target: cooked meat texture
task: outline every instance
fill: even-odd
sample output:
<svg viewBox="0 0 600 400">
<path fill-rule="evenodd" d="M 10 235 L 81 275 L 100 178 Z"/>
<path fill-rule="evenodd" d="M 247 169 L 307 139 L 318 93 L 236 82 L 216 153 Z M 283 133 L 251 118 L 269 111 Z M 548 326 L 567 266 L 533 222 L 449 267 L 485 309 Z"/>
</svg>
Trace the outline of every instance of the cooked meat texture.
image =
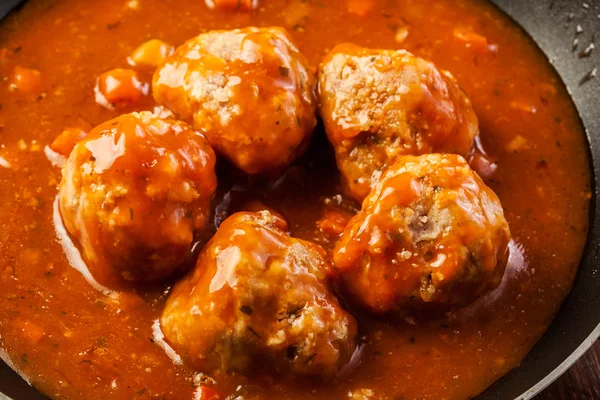
<svg viewBox="0 0 600 400">
<path fill-rule="evenodd" d="M 148 112 L 123 115 L 100 125 L 91 131 L 72 151 L 64 167 L 59 196 L 60 211 L 66 228 L 78 243 L 94 277 L 102 283 L 111 284 L 126 281 L 151 281 L 160 279 L 180 270 L 190 259 L 190 249 L 195 236 L 202 235 L 209 215 L 209 203 L 216 188 L 215 155 L 205 137 L 182 122 L 168 119 L 161 119 Z"/>
<path fill-rule="evenodd" d="M 255 371 L 276 375 L 299 375 L 325 379 L 333 377 L 350 358 L 356 346 L 356 323 L 352 316 L 342 309 L 328 287 L 331 270 L 330 265 L 323 260 L 324 250 L 315 244 L 290 237 L 277 226 L 281 221 L 266 211 L 255 213 L 237 213 L 228 218 L 202 252 L 193 273 L 178 283 L 170 294 L 161 319 L 162 328 L 168 341 L 190 363 L 200 370 L 206 372 L 222 371 L 251 374 Z"/>
<path fill-rule="evenodd" d="M 499 199 L 470 168 L 462 156 L 454 155 L 431 154 L 420 156 L 400 156 L 383 174 L 379 182 L 365 200 L 361 210 L 348 224 L 334 251 L 334 265 L 339 268 L 344 286 L 356 301 L 367 308 L 379 313 L 417 308 L 440 309 L 468 304 L 499 283 L 505 269 L 510 232 Z"/>
<path fill-rule="evenodd" d="M 153 80 L 153 90 L 156 101 L 168 107 L 181 118 L 193 124 L 195 128 L 205 133 L 212 146 L 241 170 L 251 174 L 275 170 L 287 165 L 307 149 L 316 121 L 316 102 L 314 98 L 315 79 L 309 74 L 306 60 L 299 52 L 286 31 L 280 28 L 250 28 L 225 31 L 213 31 L 199 35 L 179 47 L 155 73 Z"/>
<path fill-rule="evenodd" d="M 364 48 L 351 44 L 343 44 L 334 48 L 325 58 L 319 69 L 320 112 L 330 141 L 335 149 L 337 163 L 344 180 L 346 192 L 361 202 L 375 185 L 385 167 L 399 155 L 418 155 L 430 153 L 453 153 L 465 156 L 471 150 L 474 138 L 478 133 L 478 122 L 470 101 L 450 73 L 438 70 L 433 63 L 417 57 L 406 51 L 377 50 Z"/>
</svg>

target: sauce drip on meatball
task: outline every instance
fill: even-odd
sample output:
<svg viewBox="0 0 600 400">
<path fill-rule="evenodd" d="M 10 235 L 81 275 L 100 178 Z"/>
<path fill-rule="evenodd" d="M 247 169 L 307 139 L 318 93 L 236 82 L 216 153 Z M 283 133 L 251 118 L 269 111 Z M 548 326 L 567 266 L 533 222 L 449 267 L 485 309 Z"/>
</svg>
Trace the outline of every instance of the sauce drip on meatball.
<svg viewBox="0 0 600 400">
<path fill-rule="evenodd" d="M 377 313 L 418 308 L 444 308 L 469 304 L 488 290 L 498 285 L 505 269 L 510 232 L 499 199 L 470 168 L 462 156 L 431 154 L 420 156 L 400 156 L 384 173 L 375 188 L 366 198 L 359 213 L 350 221 L 334 250 L 334 265 L 339 269 L 345 287 L 357 303 Z"/>
<path fill-rule="evenodd" d="M 341 307 L 328 285 L 332 271 L 330 266 L 324 259 L 324 250 L 315 244 L 291 237 L 281 230 L 281 220 L 266 211 L 255 213 L 237 213 L 225 220 L 215 235 L 202 252 L 193 273 L 179 282 L 170 295 L 161 318 L 162 328 L 168 341 L 190 363 L 205 372 L 223 371 L 250 374 L 258 371 L 280 375 L 300 375 L 326 379 L 335 376 L 343 365 L 349 361 L 355 349 L 357 332 L 355 319 Z"/>
<path fill-rule="evenodd" d="M 205 137 L 180 121 L 158 118 L 148 112 L 123 115 L 98 126 L 74 147 L 64 167 L 59 196 L 60 211 L 66 228 L 77 241 L 91 272 L 98 281 L 109 286 L 117 285 L 121 282 L 155 281 L 179 272 L 192 261 L 191 247 L 195 240 L 207 233 L 211 199 L 216 188 L 215 155 Z"/>
<path fill-rule="evenodd" d="M 156 101 L 168 107 L 177 115 L 205 133 L 212 147 L 244 172 L 251 174 L 267 172 L 285 167 L 306 150 L 316 123 L 316 101 L 314 97 L 315 78 L 309 71 L 306 59 L 298 50 L 285 30 L 281 28 L 258 28 L 250 27 L 244 29 L 213 31 L 199 35 L 179 47 L 154 74 L 153 91 Z"/>
</svg>

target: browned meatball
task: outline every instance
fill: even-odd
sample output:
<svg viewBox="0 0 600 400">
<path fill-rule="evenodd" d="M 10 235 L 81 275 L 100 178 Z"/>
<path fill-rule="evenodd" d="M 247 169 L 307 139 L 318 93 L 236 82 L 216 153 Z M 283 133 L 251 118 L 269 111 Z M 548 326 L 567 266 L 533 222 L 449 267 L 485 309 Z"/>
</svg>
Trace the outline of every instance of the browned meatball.
<svg viewBox="0 0 600 400">
<path fill-rule="evenodd" d="M 279 374 L 305 375 L 323 378 L 333 377 L 350 358 L 356 345 L 356 324 L 352 316 L 342 309 L 328 287 L 329 265 L 323 259 L 324 250 L 314 244 L 290 237 L 277 226 L 282 221 L 272 216 L 267 210 L 256 213 L 237 213 L 225 220 L 214 237 L 203 250 L 193 273 L 177 284 L 170 295 L 161 319 L 162 328 L 169 343 L 193 365 L 204 371 L 222 370 L 246 374 L 257 371 Z"/>
<path fill-rule="evenodd" d="M 148 112 L 123 115 L 98 126 L 74 147 L 64 167 L 59 196 L 60 211 L 67 230 L 77 240 L 94 278 L 102 283 L 111 285 L 120 281 L 147 281 L 160 279 L 180 270 L 191 257 L 190 248 L 195 236 L 205 229 L 211 198 L 216 188 L 215 155 L 204 136 L 194 131 L 183 122 L 158 118 Z"/>
<path fill-rule="evenodd" d="M 442 309 L 451 306 L 466 305 L 500 282 L 504 271 L 510 234 L 499 199 L 470 168 L 462 156 L 432 154 L 420 156 L 400 156 L 384 173 L 379 182 L 365 200 L 361 210 L 350 222 L 334 251 L 334 264 L 340 271 L 344 285 L 358 302 L 376 312 L 380 313 L 407 308 L 421 308 L 427 305 Z"/>
<path fill-rule="evenodd" d="M 251 174 L 273 170 L 287 165 L 306 149 L 313 130 L 316 124 L 314 92 L 314 79 L 308 72 L 307 62 L 292 42 L 286 31 L 280 28 L 245 28 L 228 31 L 213 31 L 199 35 L 179 47 L 156 72 L 153 79 L 153 90 L 156 101 L 164 105 L 205 133 L 212 146 L 239 168 Z"/>
<path fill-rule="evenodd" d="M 336 46 L 326 57 L 320 67 L 319 76 L 319 88 L 321 99 L 321 113 L 328 137 L 335 149 L 337 163 L 343 177 L 347 193 L 361 202 L 377 182 L 386 165 L 399 155 L 417 155 L 435 152 L 466 155 L 472 147 L 474 137 L 478 134 L 478 122 L 469 100 L 450 73 L 436 69 L 435 65 L 403 50 L 396 51 L 367 49 L 350 44 Z"/>
</svg>

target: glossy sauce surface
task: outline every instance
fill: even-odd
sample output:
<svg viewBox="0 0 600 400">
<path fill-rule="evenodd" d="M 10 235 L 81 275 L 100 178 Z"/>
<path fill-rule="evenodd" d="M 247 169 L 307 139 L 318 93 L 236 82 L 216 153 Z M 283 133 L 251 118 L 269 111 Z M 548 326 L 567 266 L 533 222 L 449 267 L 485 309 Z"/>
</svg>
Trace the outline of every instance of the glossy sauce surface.
<svg viewBox="0 0 600 400">
<path fill-rule="evenodd" d="M 545 330 L 571 286 L 587 233 L 590 180 L 585 139 L 569 97 L 547 62 L 518 28 L 485 3 L 477 1 L 375 1 L 371 9 L 353 0 L 306 1 L 262 0 L 254 13 L 234 13 L 209 10 L 202 1 L 106 0 L 102 2 L 33 0 L 0 26 L 0 72 L 4 78 L 0 83 L 0 327 L 0 354 L 5 355 L 31 382 L 53 398 L 138 398 L 193 399 L 193 369 L 176 365 L 154 341 L 151 327 L 162 311 L 170 284 L 120 294 L 117 298 L 96 292 L 69 264 L 55 234 L 51 216 L 61 172 L 46 159 L 43 150 L 66 127 L 86 130 L 127 111 L 150 110 L 156 105 L 149 94 L 123 109 L 109 110 L 95 103 L 94 87 L 100 74 L 115 68 L 127 68 L 127 58 L 142 42 L 155 37 L 176 46 L 205 30 L 250 26 L 282 26 L 288 30 L 314 72 L 325 53 L 345 41 L 372 48 L 404 48 L 451 72 L 469 96 L 479 119 L 482 146 L 497 164 L 485 180 L 501 199 L 513 238 L 506 275 L 499 288 L 470 307 L 434 318 L 415 315 L 395 321 L 356 315 L 363 343 L 360 362 L 339 381 L 324 385 L 229 376 L 214 376 L 223 399 L 234 392 L 246 399 L 343 399 L 350 393 L 359 399 L 463 399 L 477 394 L 518 364 Z M 282 214 L 288 221 L 293 236 L 317 242 L 331 251 L 336 237 L 320 230 L 317 223 L 325 213 L 354 214 L 357 204 L 343 197 L 333 155 L 320 125 L 308 153 L 287 170 L 272 178 L 250 179 L 221 162 L 217 168 L 218 182 L 215 223 L 237 210 L 253 208 L 258 200 Z M 141 82 L 149 84 L 153 69 L 137 68 Z"/>
</svg>

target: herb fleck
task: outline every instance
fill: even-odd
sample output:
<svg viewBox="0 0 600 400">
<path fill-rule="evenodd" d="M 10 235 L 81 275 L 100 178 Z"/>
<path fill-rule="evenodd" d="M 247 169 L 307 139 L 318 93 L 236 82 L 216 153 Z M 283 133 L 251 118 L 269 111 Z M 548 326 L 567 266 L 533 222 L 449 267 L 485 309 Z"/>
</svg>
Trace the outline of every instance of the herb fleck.
<svg viewBox="0 0 600 400">
<path fill-rule="evenodd" d="M 281 76 L 288 77 L 289 75 L 289 68 L 282 66 L 279 67 L 279 72 Z"/>
<path fill-rule="evenodd" d="M 130 215 L 130 219 L 133 220 L 134 218 L 134 212 L 132 208 L 130 206 L 129 211 Z"/>
<path fill-rule="evenodd" d="M 117 22 L 110 23 L 106 25 L 106 29 L 109 30 L 111 30 L 119 26 L 121 22 L 122 21 L 115 21 Z"/>
<path fill-rule="evenodd" d="M 315 353 L 313 354 L 307 358 L 304 364 L 308 364 L 317 354 Z"/>
<path fill-rule="evenodd" d="M 251 327 L 249 326 L 247 327 L 250 332 L 254 334 L 257 338 L 261 339 L 261 336 Z"/>
<path fill-rule="evenodd" d="M 239 310 L 243 313 L 250 316 L 253 314 L 253 310 L 250 306 L 244 305 L 242 305 Z"/>
</svg>

